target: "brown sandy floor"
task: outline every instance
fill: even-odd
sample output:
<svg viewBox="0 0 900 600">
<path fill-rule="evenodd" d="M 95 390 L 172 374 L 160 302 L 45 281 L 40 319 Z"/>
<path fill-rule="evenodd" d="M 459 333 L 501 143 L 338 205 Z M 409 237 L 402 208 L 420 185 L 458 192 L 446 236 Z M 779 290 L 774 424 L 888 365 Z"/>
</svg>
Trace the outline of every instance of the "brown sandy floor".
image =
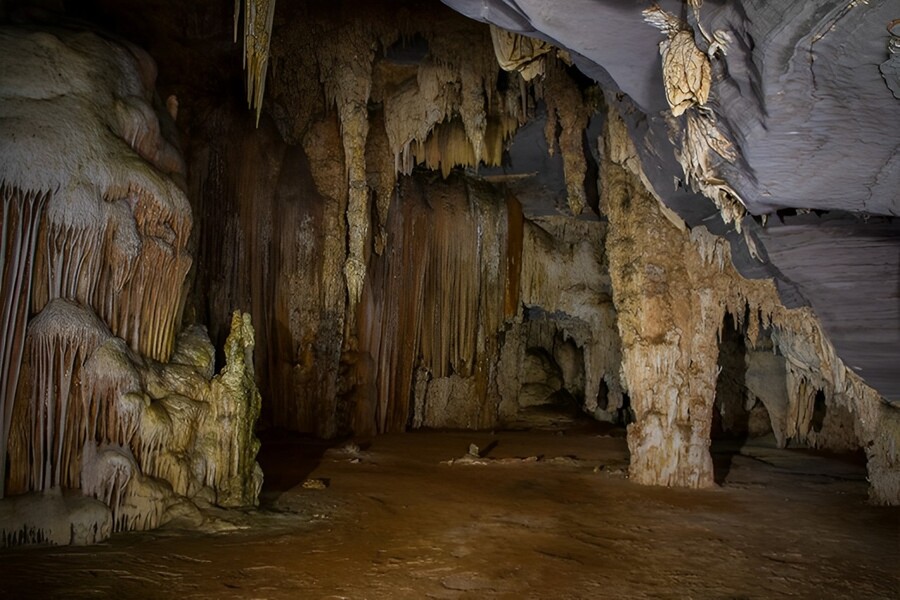
<svg viewBox="0 0 900 600">
<path fill-rule="evenodd" d="M 900 510 L 866 505 L 865 471 L 861 465 L 809 453 L 752 446 L 735 455 L 716 454 L 721 473 L 728 472 L 723 487 L 702 492 L 633 486 L 624 476 L 627 454 L 624 439 L 584 432 L 418 433 L 378 437 L 354 457 L 299 438 L 265 440 L 261 460 L 268 476 L 261 509 L 229 516 L 243 528 L 214 534 L 171 530 L 119 535 L 99 546 L 76 548 L 35 548 L 0 551 L 0 598 L 198 598 L 246 599 L 538 598 L 900 598 Z M 489 465 L 441 464 L 465 454 L 471 442 L 489 450 Z M 306 478 L 327 481 L 326 489 L 303 488 Z M 540 461 L 501 461 L 540 455 Z"/>
</svg>

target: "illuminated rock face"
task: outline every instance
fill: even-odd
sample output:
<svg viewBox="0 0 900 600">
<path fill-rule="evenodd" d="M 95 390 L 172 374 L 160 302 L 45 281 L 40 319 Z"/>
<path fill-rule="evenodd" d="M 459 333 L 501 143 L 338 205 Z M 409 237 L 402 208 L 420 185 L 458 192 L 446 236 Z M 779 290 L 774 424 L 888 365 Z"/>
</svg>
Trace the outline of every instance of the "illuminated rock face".
<svg viewBox="0 0 900 600">
<path fill-rule="evenodd" d="M 633 413 L 628 435 L 632 481 L 703 488 L 714 481 L 708 446 L 714 418 L 736 428 L 731 411 L 754 409 L 755 432 L 773 432 L 779 445 L 866 449 L 874 502 L 900 503 L 897 414 L 840 361 L 811 309 L 787 310 L 770 280 L 747 281 L 732 267 L 732 245 L 689 216 L 688 223 L 667 207 L 659 177 L 677 158 L 713 188 L 714 153 L 730 153 L 700 105 L 716 95 L 704 83 L 682 107 L 681 155 L 646 162 L 655 145 L 632 143 L 644 122 L 632 99 L 601 90 L 571 67 L 567 54 L 545 44 L 504 38 L 435 4 L 344 2 L 346 10 L 281 3 L 272 39 L 267 97 L 256 116 L 228 98 L 230 79 L 209 91 L 185 85 L 180 125 L 189 141 L 189 180 L 153 92 L 154 66 L 146 55 L 87 34 L 3 34 L 12 63 L 0 79 L 12 135 L 0 141 L 3 164 L 3 320 L 8 326 L 1 345 L 3 448 L 10 450 L 7 493 L 67 497 L 60 488 L 95 499 L 71 505 L 94 520 L 79 530 L 78 540 L 164 523 L 182 497 L 211 499 L 223 506 L 254 505 L 261 485 L 253 427 L 259 411 L 270 425 L 329 437 L 402 431 L 420 427 L 490 428 L 522 424 L 531 410 L 565 402 L 598 419 L 614 421 Z M 221 70 L 223 45 L 194 42 L 198 56 L 168 50 L 169 71 L 192 80 L 202 65 Z M 744 381 L 726 401 L 720 379 L 722 328 L 729 321 L 739 342 L 729 363 Z M 7 540 L 62 539 L 61 520 L 43 524 L 32 520 L 3 526 Z M 215 350 L 203 326 L 182 324 L 182 312 L 207 325 L 224 353 L 217 376 Z M 52 76 L 53 61 L 74 61 L 62 83 Z M 746 218 L 744 233 L 741 244 L 764 234 Z M 164 20 L 155 20 L 162 47 L 172 34 Z M 659 69 L 658 36 L 650 40 L 652 67 Z M 189 201 L 200 227 L 192 243 Z M 54 110 L 28 109 L 35 97 Z"/>
<path fill-rule="evenodd" d="M 430 169 L 446 180 L 455 170 L 500 167 L 508 140 L 539 111 L 550 115 L 543 138 L 565 162 L 563 203 L 586 210 L 583 128 L 594 109 L 594 97 L 583 91 L 554 52 L 541 55 L 546 79 L 527 83 L 518 73 L 499 70 L 490 30 L 439 6 L 404 3 L 400 11 L 360 1 L 345 13 L 319 7 L 284 7 L 291 18 L 273 32 L 272 62 L 278 66 L 267 89 L 269 103 L 257 130 L 246 115 L 220 103 L 196 116 L 188 126 L 195 139 L 191 186 L 196 213 L 210 216 L 201 226 L 197 281 L 209 282 L 196 295 L 215 341 L 223 341 L 231 306 L 248 306 L 259 326 L 256 372 L 264 398 L 263 418 L 274 425 L 329 436 L 357 432 L 402 430 L 410 424 L 438 424 L 442 410 L 413 418 L 410 407 L 422 404 L 428 379 L 460 378 L 435 384 L 435 397 L 490 395 L 490 407 L 449 408 L 454 424 L 483 427 L 496 422 L 498 393 L 489 364 L 498 361 L 498 334 L 520 312 L 520 277 L 524 228 L 519 201 L 487 186 L 431 187 Z M 595 397 L 600 378 L 592 375 L 590 385 Z M 596 353 L 589 358 L 597 365 L 605 359 Z"/>
<path fill-rule="evenodd" d="M 777 4 L 752 1 L 624 3 L 614 0 L 442 0 L 464 15 L 568 49 L 578 67 L 604 87 L 625 97 L 622 112 L 646 176 L 648 188 L 691 226 L 702 225 L 731 241 L 736 268 L 747 278 L 773 278 L 787 307 L 812 306 L 842 359 L 888 401 L 900 406 L 900 381 L 895 366 L 896 347 L 900 341 L 900 307 L 895 298 L 900 276 L 898 260 L 900 163 L 895 124 L 900 118 L 897 72 L 886 65 L 897 63 L 896 6 L 888 0 L 834 3 L 823 0 Z M 851 158 L 853 168 L 834 169 Z"/>
<path fill-rule="evenodd" d="M 606 241 L 618 326 L 622 339 L 623 383 L 630 397 L 636 420 L 627 430 L 631 454 L 630 479 L 646 484 L 705 487 L 714 483 L 708 450 L 719 368 L 719 349 L 726 312 L 743 337 L 747 400 L 759 400 L 764 405 L 778 444 L 837 449 L 866 448 L 872 502 L 897 505 L 900 479 L 896 411 L 839 359 L 811 309 L 785 309 L 771 281 L 744 279 L 733 267 L 727 243 L 699 226 L 691 230 L 664 216 L 660 204 L 643 185 L 644 175 L 614 98 L 610 97 L 601 176 L 604 208 L 611 225 Z"/>
<path fill-rule="evenodd" d="M 155 64 L 142 50 L 109 42 L 92 33 L 36 32 L 0 29 L 3 137 L 0 146 L 3 211 L 2 282 L 2 437 L 3 493 L 33 495 L 15 499 L 20 506 L 79 491 L 98 500 L 110 515 L 93 524 L 74 522 L 100 513 L 80 503 L 50 501 L 55 517 L 40 521 L 41 509 L 27 510 L 28 522 L 16 522 L 16 510 L 0 523 L 6 540 L 89 541 L 110 531 L 153 528 L 166 520 L 166 510 L 182 496 L 191 497 L 207 486 L 213 499 L 224 506 L 255 504 L 262 476 L 254 462 L 257 446 L 252 433 L 260 402 L 252 376 L 253 333 L 247 317 L 235 326 L 240 356 L 230 351 L 224 372 L 214 378 L 214 353 L 203 328 L 182 329 L 187 274 L 193 261 L 187 247 L 193 217 L 184 190 L 184 162 L 171 141 L 171 124 L 155 94 Z M 94 532 L 66 540 L 65 527 Z M 73 506 L 70 523 L 59 513 Z"/>
<path fill-rule="evenodd" d="M 264 398 L 263 418 L 275 425 L 326 436 L 402 430 L 422 426 L 483 427 L 514 423 L 522 412 L 559 392 L 575 396 L 582 411 L 612 421 L 631 410 L 637 419 L 631 432 L 635 479 L 646 483 L 701 486 L 713 483 L 708 447 L 716 400 L 720 334 L 727 313 L 746 339 L 740 359 L 747 385 L 736 405 L 755 404 L 757 427 L 773 430 L 780 443 L 840 448 L 866 444 L 882 435 L 862 415 L 883 410 L 876 394 L 845 370 L 809 311 L 787 312 L 771 283 L 744 281 L 731 267 L 730 242 L 712 235 L 689 213 L 688 223 L 659 200 L 659 172 L 677 157 L 662 155 L 660 169 L 646 169 L 648 145 L 625 152 L 626 172 L 600 176 L 605 199 L 598 211 L 592 158 L 611 157 L 640 125 L 640 113 L 628 97 L 609 95 L 628 125 L 610 147 L 584 137 L 602 118 L 598 89 L 567 67 L 564 54 L 534 42 L 523 59 L 496 61 L 510 53 L 488 30 L 444 12 L 439 20 L 415 2 L 388 11 L 374 3 L 347 2 L 348 12 L 283 8 L 283 26 L 273 31 L 273 72 L 259 130 L 245 114 L 217 105 L 188 125 L 200 143 L 194 155 L 196 212 L 211 215 L 201 234 L 199 280 L 211 282 L 201 294 L 216 339 L 222 340 L 230 316 L 225 307 L 242 304 L 261 317 L 256 368 Z M 715 187 L 715 155 L 737 158 L 714 117 L 697 106 L 713 97 L 703 68 L 703 83 L 682 112 L 681 157 L 694 176 Z M 524 142 L 551 156 L 514 168 L 500 160 L 506 147 L 514 157 Z M 820 394 L 833 423 L 818 430 L 811 419 Z M 650 64 L 659 71 L 658 36 L 635 12 L 650 35 Z M 694 194 L 690 199 L 709 216 L 716 208 Z M 775 378 L 774 392 L 758 385 L 759 377 Z M 549 193 L 547 164 L 559 171 Z M 873 497 L 892 502 L 896 494 L 873 491 Z M 474 181 L 502 182 L 504 192 Z M 662 77 L 659 108 L 667 108 Z M 815 375 L 820 364 L 829 365 L 826 377 Z M 738 211 L 731 218 L 748 230 Z M 722 233 L 719 217 L 708 226 Z"/>
</svg>

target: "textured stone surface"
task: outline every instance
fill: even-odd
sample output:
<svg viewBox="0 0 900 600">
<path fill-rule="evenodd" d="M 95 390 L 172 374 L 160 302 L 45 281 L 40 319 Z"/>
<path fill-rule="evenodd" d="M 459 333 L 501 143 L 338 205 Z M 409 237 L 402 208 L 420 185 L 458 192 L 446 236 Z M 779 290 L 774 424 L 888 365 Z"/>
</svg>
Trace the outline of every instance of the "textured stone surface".
<svg viewBox="0 0 900 600">
<path fill-rule="evenodd" d="M 791 306 L 810 304 L 818 312 L 838 351 L 888 399 L 900 400 L 900 378 L 889 364 L 892 353 L 884 353 L 900 334 L 900 319 L 896 319 L 900 241 L 896 226 L 865 222 L 867 215 L 900 215 L 900 130 L 900 103 L 892 94 L 877 66 L 889 58 L 887 25 L 897 17 L 889 1 L 776 3 L 745 0 L 738 2 L 706 1 L 699 12 L 704 32 L 726 31 L 732 39 L 725 54 L 713 58 L 713 84 L 708 105 L 735 145 L 739 159 L 719 166 L 722 176 L 736 190 L 751 214 L 760 215 L 787 208 L 845 211 L 859 215 L 852 236 L 826 234 L 814 220 L 796 224 L 790 242 L 780 233 L 770 234 L 745 218 L 743 225 L 757 239 L 764 262 L 751 258 L 742 235 L 731 235 L 736 265 L 746 277 L 775 277 L 784 301 Z M 667 108 L 657 44 L 664 37 L 641 18 L 642 3 L 584 0 L 563 3 L 534 0 L 442 0 L 464 14 L 518 32 L 534 35 L 571 50 L 580 69 L 607 88 L 621 90 L 633 108 L 623 113 L 655 193 L 692 225 L 703 222 L 715 233 L 729 233 L 708 201 L 677 187 L 682 178 L 661 112 Z M 828 257 L 809 261 L 816 239 L 828 245 Z M 863 322 L 858 316 L 869 312 L 873 303 L 885 318 Z M 660 2 L 664 10 L 682 16 L 681 2 Z M 867 293 L 834 293 L 836 287 L 859 289 Z M 858 237 L 867 239 L 865 253 L 858 252 Z M 853 328 L 852 337 L 841 331 L 845 324 Z M 706 40 L 696 31 L 697 42 L 703 49 Z M 686 14 L 688 23 L 697 26 L 693 14 Z"/>
<path fill-rule="evenodd" d="M 201 222 L 191 317 L 209 324 L 217 343 L 225 340 L 233 306 L 252 313 L 257 327 L 256 369 L 271 424 L 330 436 L 428 426 L 486 427 L 516 419 L 518 411 L 572 399 L 598 419 L 629 415 L 627 385 L 638 421 L 631 430 L 635 480 L 705 486 L 712 480 L 707 448 L 716 378 L 716 337 L 725 309 L 738 321 L 737 335 L 756 351 L 760 338 L 785 357 L 776 383 L 786 388 L 777 418 L 754 400 L 758 422 L 770 417 L 782 443 L 829 447 L 866 445 L 875 500 L 897 502 L 897 432 L 879 428 L 886 405 L 839 360 L 811 310 L 786 311 L 783 306 L 812 306 L 848 330 L 834 338 L 842 347 L 860 346 L 896 311 L 886 287 L 897 248 L 891 222 L 861 215 L 853 227 L 853 261 L 875 266 L 871 272 L 849 264 L 838 222 L 815 244 L 808 235 L 834 219 L 772 215 L 766 228 L 745 214 L 784 206 L 765 194 L 784 165 L 768 164 L 766 119 L 772 118 L 773 142 L 802 144 L 836 158 L 847 126 L 871 134 L 858 120 L 832 128 L 828 111 L 843 103 L 808 97 L 801 28 L 818 49 L 861 15 L 856 6 L 815 4 L 773 10 L 756 3 L 708 2 L 690 15 L 678 1 L 662 4 L 676 24 L 659 31 L 642 18 L 647 3 L 509 1 L 472 3 L 474 17 L 509 21 L 519 31 L 538 30 L 575 52 L 547 51 L 533 65 L 543 76 L 498 68 L 489 29 L 434 3 L 343 0 L 332 5 L 290 4 L 277 11 L 269 89 L 258 127 L 238 96 L 240 52 L 230 42 L 231 24 L 212 0 L 184 4 L 159 0 L 160 13 L 137 26 L 118 26 L 140 18 L 108 0 L 95 1 L 92 16 L 153 49 L 169 78 L 162 88 L 181 97 L 179 123 L 189 142 L 190 196 Z M 189 412 L 199 371 L 212 375 L 205 351 L 195 374 L 168 368 L 148 381 L 154 430 L 176 443 L 155 470 L 179 474 L 178 449 L 187 447 L 189 428 L 165 426 L 166 415 Z M 614 151 L 596 145 L 603 103 L 621 115 L 620 178 L 600 177 L 609 193 L 599 198 L 596 173 Z M 822 147 L 808 136 L 781 135 L 794 119 L 822 124 Z M 852 269 L 854 289 L 876 280 L 863 312 L 859 295 L 841 289 Z M 875 366 L 885 346 L 861 347 L 861 370 Z M 823 164 L 795 144 L 798 166 Z M 819 183 L 792 172 L 795 183 L 819 194 Z M 732 257 L 745 276 L 777 278 L 748 284 L 731 268 Z M 859 159 L 862 171 L 879 150 L 880 138 Z M 608 239 L 604 213 L 614 214 L 616 231 Z M 818 177 L 843 183 L 835 167 Z M 770 31 L 776 13 L 793 19 Z M 175 476 L 175 488 L 188 490 L 192 482 Z M 583 72 L 605 85 L 604 96 Z M 890 342 L 890 325 L 877 331 Z M 504 142 L 518 130 L 508 154 Z M 816 75 L 817 95 L 827 88 Z M 710 33 L 723 49 L 709 47 Z"/>
<path fill-rule="evenodd" d="M 188 248 L 192 214 L 184 189 L 185 164 L 175 144 L 170 117 L 155 92 L 156 65 L 144 51 L 93 33 L 59 28 L 44 31 L 4 26 L 0 32 L 3 66 L 0 77 L 4 134 L 0 148 L 0 193 L 3 197 L 0 301 L 4 325 L 2 419 L 0 489 L 26 499 L 3 498 L 1 543 L 86 543 L 99 541 L 113 531 L 155 528 L 162 523 L 171 504 L 193 498 L 205 485 L 219 506 L 254 505 L 261 483 L 253 431 L 260 407 L 252 370 L 253 333 L 247 316 L 237 318 L 238 332 L 230 339 L 225 369 L 215 378 L 214 350 L 203 326 L 181 326 L 191 258 Z M 39 190 L 52 190 L 43 213 L 27 208 Z M 8 275 L 24 263 L 34 264 L 33 282 Z M 41 231 L 36 244 L 28 241 L 27 231 Z M 31 293 L 31 315 L 21 306 Z"/>
<path fill-rule="evenodd" d="M 786 385 L 786 398 L 774 391 L 764 401 L 778 444 L 833 448 L 840 451 L 863 446 L 869 459 L 870 498 L 877 503 L 892 504 L 900 503 L 897 413 L 841 361 L 811 309 L 789 309 L 783 306 L 771 281 L 745 279 L 733 268 L 728 243 L 699 226 L 689 230 L 663 217 L 661 206 L 644 187 L 637 152 L 617 111 L 611 104 L 603 138 L 604 158 L 600 168 L 604 203 L 609 219 L 610 232 L 606 240 L 618 326 L 622 339 L 623 383 L 630 395 L 636 419 L 628 428 L 631 478 L 641 483 L 701 487 L 713 484 L 712 464 L 707 451 L 718 370 L 722 328 L 729 320 L 741 329 L 745 348 L 770 349 L 785 357 L 783 376 L 770 372 L 765 375 L 768 386 Z M 748 368 L 744 375 L 752 381 L 747 392 L 753 393 L 752 380 L 760 375 L 759 369 Z"/>
</svg>

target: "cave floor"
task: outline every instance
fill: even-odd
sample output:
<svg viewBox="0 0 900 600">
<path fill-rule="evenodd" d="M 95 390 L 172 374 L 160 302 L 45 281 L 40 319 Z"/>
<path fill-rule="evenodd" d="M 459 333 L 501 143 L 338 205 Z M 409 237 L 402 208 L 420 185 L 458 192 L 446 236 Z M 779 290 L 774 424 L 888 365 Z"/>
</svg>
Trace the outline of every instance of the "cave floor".
<svg viewBox="0 0 900 600">
<path fill-rule="evenodd" d="M 222 514 L 232 524 L 215 533 L 172 529 L 118 535 L 94 547 L 32 548 L 0 551 L 0 598 L 267 598 L 271 599 L 516 598 L 899 598 L 898 553 L 900 526 L 897 509 L 866 505 L 865 467 L 852 461 L 805 452 L 778 450 L 762 445 L 723 447 L 714 454 L 723 486 L 702 491 L 640 487 L 626 479 L 627 449 L 621 432 L 603 436 L 595 430 L 490 433 L 434 432 L 381 436 L 358 451 L 284 435 L 265 438 L 260 460 L 268 475 L 260 510 Z M 465 456 L 472 442 L 480 447 L 489 464 L 444 463 Z"/>
</svg>

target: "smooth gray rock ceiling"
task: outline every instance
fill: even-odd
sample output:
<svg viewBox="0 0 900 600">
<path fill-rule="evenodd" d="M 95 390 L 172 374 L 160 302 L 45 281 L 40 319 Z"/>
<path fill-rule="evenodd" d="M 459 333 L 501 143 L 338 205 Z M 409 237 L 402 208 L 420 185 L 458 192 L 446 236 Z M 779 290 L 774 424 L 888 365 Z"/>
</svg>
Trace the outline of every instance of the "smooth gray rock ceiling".
<svg viewBox="0 0 900 600">
<path fill-rule="evenodd" d="M 640 13 L 653 4 L 645 0 L 441 0 L 462 15 L 545 40 L 571 51 L 579 68 L 606 89 L 623 92 L 636 109 L 626 116 L 647 175 L 658 194 L 692 226 L 701 223 L 732 241 L 736 265 L 747 277 L 774 277 L 787 306 L 812 305 L 843 360 L 888 400 L 900 406 L 900 221 L 900 165 L 900 102 L 892 90 L 899 90 L 900 6 L 895 0 L 788 1 L 754 0 L 706 0 L 700 9 L 700 22 L 706 31 L 726 30 L 733 40 L 726 55 L 713 60 L 714 78 L 709 106 L 731 134 L 742 159 L 723 167 L 722 175 L 739 194 L 750 214 L 741 223 L 760 249 L 762 261 L 751 257 L 743 237 L 721 221 L 712 202 L 672 184 L 684 174 L 675 158 L 662 112 L 667 110 L 658 44 L 664 38 Z M 680 1 L 664 0 L 657 4 L 696 26 L 692 12 Z M 769 215 L 765 227 L 760 216 Z"/>
</svg>

